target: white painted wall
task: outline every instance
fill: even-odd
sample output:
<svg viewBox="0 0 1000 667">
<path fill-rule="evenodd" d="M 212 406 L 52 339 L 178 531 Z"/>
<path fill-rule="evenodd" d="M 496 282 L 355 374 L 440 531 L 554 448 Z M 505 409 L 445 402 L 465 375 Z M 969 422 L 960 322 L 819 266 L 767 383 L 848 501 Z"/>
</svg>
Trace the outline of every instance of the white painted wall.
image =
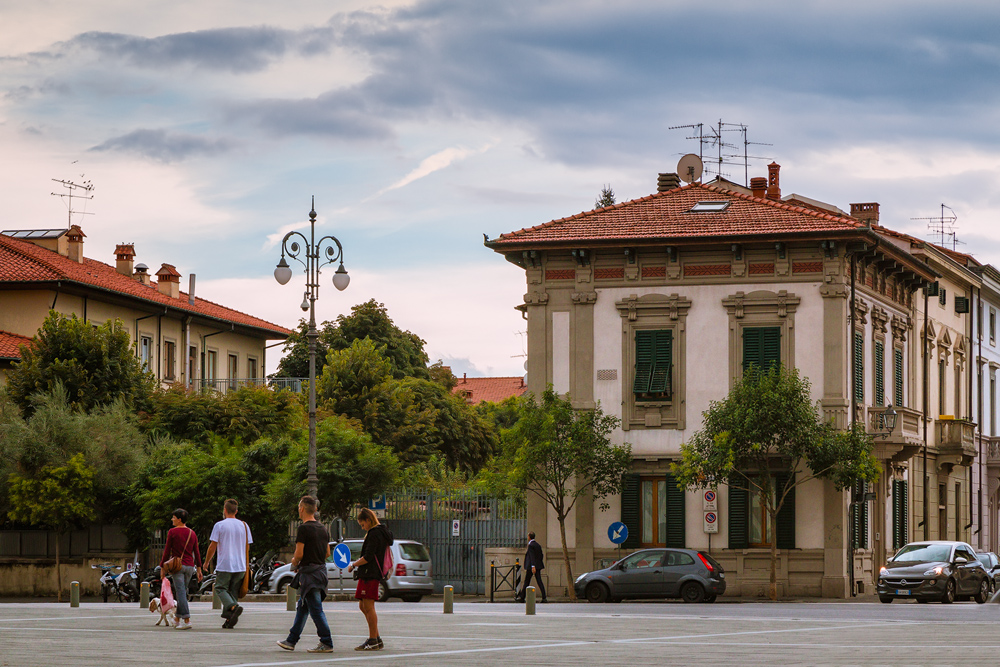
<svg viewBox="0 0 1000 667">
<path fill-rule="evenodd" d="M 570 386 L 570 314 L 565 311 L 552 312 L 552 333 L 553 341 L 552 366 L 553 388 L 556 393 L 561 394 L 568 393 Z"/>
</svg>

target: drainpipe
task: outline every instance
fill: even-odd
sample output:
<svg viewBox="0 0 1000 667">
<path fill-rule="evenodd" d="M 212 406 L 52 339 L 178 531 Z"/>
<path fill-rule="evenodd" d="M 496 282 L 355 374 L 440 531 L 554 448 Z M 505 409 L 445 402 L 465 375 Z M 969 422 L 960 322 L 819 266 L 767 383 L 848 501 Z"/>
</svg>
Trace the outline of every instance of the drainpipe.
<svg viewBox="0 0 1000 667">
<path fill-rule="evenodd" d="M 185 381 L 189 390 L 193 388 L 192 363 L 190 356 L 191 326 L 192 316 L 188 315 L 184 320 L 185 332 L 185 345 L 184 354 L 186 371 L 185 376 Z"/>
<path fill-rule="evenodd" d="M 202 358 L 201 371 L 202 389 L 205 389 L 205 372 L 207 361 L 207 345 L 205 341 L 209 337 L 223 333 L 227 333 L 224 329 L 219 331 L 201 336 L 202 344 L 202 350 L 201 354 Z M 213 382 L 217 380 L 217 378 L 213 378 Z"/>
<path fill-rule="evenodd" d="M 56 305 L 57 300 L 59 295 L 59 290 L 61 287 L 61 281 L 57 282 L 52 303 L 49 310 L 54 310 Z"/>
<path fill-rule="evenodd" d="M 927 428 L 929 404 L 928 399 L 928 345 L 928 296 L 926 285 L 924 290 L 924 320 L 922 354 L 923 380 L 923 472 L 923 483 L 922 487 L 923 503 L 923 540 L 929 540 L 928 506 L 928 492 L 927 449 L 928 437 Z"/>
<path fill-rule="evenodd" d="M 851 282 L 849 327 L 848 332 L 848 349 L 849 371 L 848 386 L 850 417 L 850 426 L 853 433 L 856 422 L 855 389 L 855 354 L 854 350 L 856 321 L 856 276 L 857 270 L 856 253 L 851 253 Z M 849 525 L 848 572 L 850 580 L 850 591 L 851 597 L 856 597 L 856 584 L 854 574 L 854 546 L 856 538 L 855 529 L 855 524 L 852 513 L 858 510 L 852 498 L 849 502 Z"/>
<path fill-rule="evenodd" d="M 982 343 L 984 325 L 982 314 L 976 321 L 977 329 L 978 349 L 976 363 L 977 361 L 977 427 L 979 434 L 979 442 L 977 448 L 977 454 L 980 458 L 979 475 L 980 484 L 978 498 L 978 511 L 979 525 L 978 530 L 980 547 L 984 547 L 982 530 L 984 525 L 983 516 L 982 491 L 985 485 L 983 474 L 985 466 L 985 455 L 982 448 L 983 432 L 983 413 L 984 409 L 983 392 Z M 978 315 L 982 306 L 981 287 L 976 292 L 977 310 L 975 311 Z"/>
</svg>

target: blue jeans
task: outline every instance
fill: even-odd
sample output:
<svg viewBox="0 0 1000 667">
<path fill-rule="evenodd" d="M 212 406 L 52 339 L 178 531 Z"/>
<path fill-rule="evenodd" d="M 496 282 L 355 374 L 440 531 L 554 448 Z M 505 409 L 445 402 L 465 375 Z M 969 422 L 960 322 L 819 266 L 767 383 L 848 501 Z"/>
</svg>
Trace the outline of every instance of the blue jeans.
<svg viewBox="0 0 1000 667">
<path fill-rule="evenodd" d="M 182 566 L 181 570 L 172 576 L 174 597 L 177 605 L 175 615 L 183 619 L 190 619 L 190 614 L 187 594 L 191 579 L 195 576 L 196 570 L 193 566 Z"/>
<path fill-rule="evenodd" d="M 311 616 L 316 627 L 320 642 L 328 647 L 333 645 L 331 633 L 322 605 L 321 593 L 319 589 L 314 588 L 303 597 L 298 600 L 295 619 L 287 637 L 286 642 L 294 646 L 299 640 L 305 625 L 307 616 Z"/>
</svg>

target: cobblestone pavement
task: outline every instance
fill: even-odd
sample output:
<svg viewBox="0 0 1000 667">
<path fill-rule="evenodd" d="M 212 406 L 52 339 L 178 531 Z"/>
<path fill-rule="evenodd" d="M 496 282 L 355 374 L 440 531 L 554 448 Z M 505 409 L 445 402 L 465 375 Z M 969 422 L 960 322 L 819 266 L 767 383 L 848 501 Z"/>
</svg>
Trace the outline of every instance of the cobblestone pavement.
<svg viewBox="0 0 1000 667">
<path fill-rule="evenodd" d="M 279 650 L 274 641 L 284 638 L 293 616 L 279 603 L 248 603 L 236 630 L 221 630 L 221 620 L 209 603 L 192 603 L 193 631 L 180 631 L 153 626 L 157 617 L 130 604 L 84 603 L 77 609 L 53 603 L 0 603 L 0 666 L 61 665 L 86 666 L 135 665 L 182 665 L 186 667 L 237 667 L 347 663 L 365 661 L 405 666 L 470 665 L 715 665 L 994 665 L 1000 663 L 1000 605 L 967 603 L 918 605 L 914 603 L 831 602 L 714 604 L 648 603 L 591 605 L 584 603 L 539 605 L 536 616 L 525 616 L 523 605 L 456 602 L 454 615 L 443 615 L 440 599 L 414 604 L 393 601 L 378 607 L 385 651 L 363 654 L 352 649 L 365 638 L 364 621 L 355 604 L 339 602 L 325 605 L 335 642 L 334 654 L 316 655 L 304 652 L 317 642 L 311 620 L 295 653 Z"/>
</svg>

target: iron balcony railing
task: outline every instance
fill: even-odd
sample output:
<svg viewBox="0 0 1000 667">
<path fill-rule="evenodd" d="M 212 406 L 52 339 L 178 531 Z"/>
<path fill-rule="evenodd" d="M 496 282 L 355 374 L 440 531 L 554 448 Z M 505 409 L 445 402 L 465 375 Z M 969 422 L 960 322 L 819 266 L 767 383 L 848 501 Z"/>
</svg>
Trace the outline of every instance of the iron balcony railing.
<svg viewBox="0 0 1000 667">
<path fill-rule="evenodd" d="M 223 393 L 246 387 L 268 387 L 275 390 L 286 389 L 297 393 L 302 391 L 309 378 L 279 377 L 261 378 L 197 379 L 193 381 L 193 387 L 198 389 L 211 390 Z"/>
</svg>

